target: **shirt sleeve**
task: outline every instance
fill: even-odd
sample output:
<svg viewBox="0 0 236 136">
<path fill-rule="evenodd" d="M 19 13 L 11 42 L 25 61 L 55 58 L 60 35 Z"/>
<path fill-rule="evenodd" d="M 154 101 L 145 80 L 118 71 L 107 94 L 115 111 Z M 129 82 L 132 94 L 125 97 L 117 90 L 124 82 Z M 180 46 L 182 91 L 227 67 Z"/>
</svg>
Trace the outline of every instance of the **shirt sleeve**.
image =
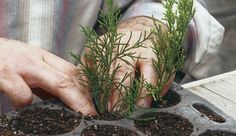
<svg viewBox="0 0 236 136">
<path fill-rule="evenodd" d="M 200 79 L 205 78 L 209 76 L 211 66 L 209 64 L 217 54 L 219 50 L 221 43 L 223 39 L 224 31 L 224 27 L 207 11 L 206 6 L 203 0 L 194 0 L 194 6 L 196 11 L 195 15 L 189 24 L 185 44 L 183 45 L 186 52 L 187 57 L 183 69 L 183 71 L 194 79 Z M 160 0 L 137 0 L 132 4 L 122 16 L 121 21 L 138 16 L 142 16 L 153 17 L 165 23 L 163 19 L 165 10 Z"/>
<path fill-rule="evenodd" d="M 114 3 L 112 3 L 116 6 L 118 6 L 119 10 L 120 8 L 122 12 L 124 10 L 133 2 L 135 1 L 133 0 L 113 0 Z M 101 9 L 102 10 L 106 12 L 108 12 L 107 5 L 105 0 L 103 0 L 103 3 Z"/>
</svg>

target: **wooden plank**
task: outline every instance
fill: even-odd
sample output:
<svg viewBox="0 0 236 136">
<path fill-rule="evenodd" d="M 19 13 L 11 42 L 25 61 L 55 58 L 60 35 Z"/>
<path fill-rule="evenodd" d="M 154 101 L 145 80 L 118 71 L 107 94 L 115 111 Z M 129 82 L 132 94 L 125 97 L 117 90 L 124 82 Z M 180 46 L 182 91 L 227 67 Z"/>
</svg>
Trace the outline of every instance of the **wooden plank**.
<svg viewBox="0 0 236 136">
<path fill-rule="evenodd" d="M 213 82 L 206 84 L 200 86 L 202 87 L 209 90 L 210 91 L 215 93 L 226 99 L 229 99 L 227 100 L 231 101 L 236 104 L 236 85 L 231 84 L 228 82 L 225 81 L 228 79 L 224 79 L 220 80 L 216 82 Z M 235 82 L 236 84 L 236 79 Z"/>
<path fill-rule="evenodd" d="M 204 79 L 193 82 L 188 83 L 181 85 L 182 87 L 187 88 L 188 88 L 201 85 L 207 84 L 211 82 L 216 82 L 222 79 L 228 78 L 230 77 L 234 79 L 236 79 L 236 70 L 226 73 L 218 75 Z M 235 83 L 236 85 L 236 82 Z"/>
<path fill-rule="evenodd" d="M 234 77 L 228 77 L 227 80 L 223 80 L 226 82 L 230 84 L 235 87 L 236 87 L 236 76 L 232 76 Z"/>
<path fill-rule="evenodd" d="M 199 96 L 203 98 L 214 105 L 220 109 L 228 115 L 235 119 L 236 119 L 236 70 L 231 72 L 230 72 L 212 77 L 186 84 L 182 85 L 182 87 L 186 88 L 190 91 Z"/>
<path fill-rule="evenodd" d="M 200 86 L 196 86 L 198 87 L 194 87 L 187 89 L 190 91 L 199 96 L 203 98 L 214 105 L 221 110 L 226 114 L 229 116 L 230 116 L 235 119 L 236 119 L 236 104 L 233 102 L 227 99 L 226 99 L 220 95 L 218 95 L 218 94 L 208 90 L 209 89 L 204 88 Z"/>
</svg>

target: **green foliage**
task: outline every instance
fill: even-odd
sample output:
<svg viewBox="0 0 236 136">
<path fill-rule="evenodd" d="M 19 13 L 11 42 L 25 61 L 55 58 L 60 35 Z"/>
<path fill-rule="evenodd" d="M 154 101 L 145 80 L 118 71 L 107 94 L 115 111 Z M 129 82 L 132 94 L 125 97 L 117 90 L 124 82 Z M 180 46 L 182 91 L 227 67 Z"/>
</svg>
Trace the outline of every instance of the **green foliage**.
<svg viewBox="0 0 236 136">
<path fill-rule="evenodd" d="M 86 86 L 89 87 L 95 104 L 98 112 L 101 113 L 108 112 L 108 104 L 112 91 L 117 91 L 120 95 L 122 100 L 117 103 L 116 108 L 112 107 L 112 110 L 117 112 L 125 110 L 128 113 L 134 110 L 133 104 L 135 105 L 138 94 L 135 90 L 136 90 L 138 86 L 137 80 L 131 79 L 131 83 L 134 83 L 136 85 L 130 87 L 124 85 L 124 81 L 131 77 L 128 71 L 123 78 L 119 80 L 115 77 L 117 72 L 121 67 L 120 63 L 113 68 L 112 68 L 117 60 L 120 60 L 124 62 L 128 65 L 132 65 L 123 57 L 129 57 L 132 59 L 138 58 L 132 50 L 136 48 L 142 47 L 143 42 L 150 37 L 145 32 L 142 36 L 142 33 L 139 38 L 134 45 L 130 46 L 129 42 L 132 36 L 132 32 L 131 32 L 128 40 L 124 43 L 120 42 L 124 35 L 124 34 L 117 32 L 118 23 L 119 19 L 120 11 L 116 6 L 113 6 L 113 0 L 107 0 L 108 9 L 107 13 L 101 11 L 99 22 L 101 29 L 106 32 L 100 37 L 92 28 L 82 27 L 82 30 L 86 36 L 88 41 L 86 47 L 87 53 L 81 57 L 77 55 L 73 54 L 72 55 L 79 63 L 81 67 L 79 71 L 79 78 L 81 83 Z M 133 87 L 135 86 L 135 89 Z"/>
<path fill-rule="evenodd" d="M 157 73 L 158 77 L 157 85 L 155 86 L 151 84 L 145 82 L 145 86 L 151 95 L 153 96 L 154 100 L 156 100 L 160 99 L 160 93 L 163 89 L 164 86 L 168 81 L 175 73 L 177 71 L 181 69 L 184 63 L 185 56 L 183 46 L 184 40 L 187 30 L 187 26 L 190 21 L 194 15 L 195 11 L 193 7 L 193 0 L 165 0 L 164 2 L 164 6 L 166 10 L 163 20 L 166 21 L 167 31 L 164 31 L 162 26 L 158 25 L 155 19 L 153 19 L 155 27 L 153 30 L 153 34 L 152 41 L 153 45 L 152 47 L 153 51 L 157 57 L 157 60 L 153 60 L 153 64 L 154 68 Z"/>
<path fill-rule="evenodd" d="M 114 112 L 118 112 L 128 117 L 136 108 L 135 104 L 140 96 L 141 90 L 145 87 L 156 101 L 162 98 L 159 95 L 165 85 L 173 74 L 183 66 L 184 58 L 184 51 L 182 47 L 187 30 L 187 26 L 195 11 L 193 8 L 193 0 L 179 0 L 178 2 L 175 0 L 165 0 L 164 6 L 166 9 L 164 21 L 165 19 L 168 31 L 163 30 L 162 26 L 158 25 L 154 19 L 154 28 L 151 33 L 147 35 L 146 32 L 141 35 L 134 45 L 130 46 L 130 41 L 132 37 L 132 33 L 131 31 L 129 37 L 126 42 L 121 42 L 121 40 L 126 34 L 118 33 L 117 31 L 120 14 L 120 10 L 113 4 L 113 0 L 106 0 L 108 7 L 108 12 L 101 11 L 99 19 L 100 28 L 104 33 L 102 36 L 98 35 L 96 31 L 91 28 L 86 27 L 82 27 L 82 30 L 87 38 L 87 44 L 85 45 L 86 53 L 82 56 L 71 54 L 80 66 L 78 73 L 80 83 L 89 88 L 96 106 L 98 113 L 108 112 L 108 104 L 112 91 L 117 91 L 120 97 L 120 98 L 116 105 L 110 109 Z M 145 79 L 141 78 L 131 78 L 131 73 L 127 72 L 122 79 L 116 79 L 116 75 L 122 66 L 120 64 L 114 65 L 118 60 L 120 60 L 128 65 L 132 66 L 128 61 L 123 58 L 128 57 L 132 59 L 141 59 L 133 53 L 133 49 L 143 47 L 142 43 L 151 38 L 153 44 L 152 49 L 156 56 L 158 61 L 153 60 L 153 66 L 158 76 L 157 86 L 145 82 Z M 128 86 L 124 85 L 125 80 L 130 80 L 130 85 Z M 173 9 L 174 5 L 177 5 L 175 12 Z"/>
<path fill-rule="evenodd" d="M 131 77 L 130 81 L 131 79 L 130 86 L 128 87 L 124 87 L 128 90 L 125 91 L 125 93 L 117 104 L 119 104 L 119 110 L 118 108 L 119 113 L 121 113 L 125 116 L 127 117 L 133 113 L 136 109 L 137 107 L 136 105 L 138 98 L 141 99 L 143 98 L 140 98 L 140 94 L 143 88 L 144 83 L 144 79 L 143 77 L 139 79 L 135 78 L 137 79 L 132 79 Z"/>
</svg>

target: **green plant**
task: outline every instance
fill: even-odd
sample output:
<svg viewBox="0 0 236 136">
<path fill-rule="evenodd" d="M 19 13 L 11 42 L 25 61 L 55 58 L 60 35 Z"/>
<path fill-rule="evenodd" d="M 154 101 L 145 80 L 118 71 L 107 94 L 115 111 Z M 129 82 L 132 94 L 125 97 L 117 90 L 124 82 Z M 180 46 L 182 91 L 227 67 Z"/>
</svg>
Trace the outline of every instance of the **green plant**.
<svg viewBox="0 0 236 136">
<path fill-rule="evenodd" d="M 139 38 L 134 45 L 130 46 L 129 43 L 132 36 L 132 32 L 131 32 L 128 40 L 124 43 L 120 42 L 124 35 L 124 34 L 117 32 L 118 23 L 120 14 L 120 10 L 114 5 L 112 0 L 107 0 L 108 10 L 107 14 L 101 10 L 100 16 L 98 21 L 102 30 L 104 34 L 100 36 L 91 28 L 86 27 L 82 27 L 82 30 L 86 36 L 88 41 L 85 47 L 87 51 L 81 58 L 79 55 L 71 54 L 79 63 L 81 67 L 78 73 L 80 81 L 82 84 L 90 88 L 91 93 L 98 112 L 101 113 L 108 112 L 108 106 L 109 98 L 113 90 L 119 92 L 120 99 L 114 107 L 111 107 L 112 111 L 120 112 L 121 111 L 128 111 L 123 114 L 130 113 L 134 110 L 134 106 L 137 100 L 139 93 L 135 90 L 142 86 L 138 85 L 143 82 L 138 81 L 140 80 L 130 79 L 131 83 L 130 87 L 123 84 L 125 80 L 129 80 L 131 73 L 127 72 L 121 80 L 117 80 L 115 76 L 118 71 L 121 67 L 120 63 L 113 68 L 112 69 L 112 65 L 118 60 L 122 61 L 129 65 L 132 65 L 123 57 L 129 57 L 132 59 L 138 58 L 132 50 L 136 48 L 142 47 L 143 42 L 150 37 L 146 33 L 140 34 Z"/>
<path fill-rule="evenodd" d="M 153 46 L 152 47 L 153 51 L 157 57 L 157 60 L 153 60 L 153 66 L 155 70 L 158 77 L 157 85 L 153 85 L 149 83 L 145 83 L 145 86 L 149 93 L 155 100 L 161 99 L 160 93 L 163 89 L 164 86 L 168 81 L 175 73 L 177 71 L 181 69 L 184 63 L 185 56 L 183 47 L 184 39 L 186 35 L 188 25 L 195 13 L 195 9 L 193 7 L 193 0 L 164 0 L 164 6 L 166 10 L 163 20 L 166 21 L 167 30 L 165 31 L 161 25 L 157 25 L 155 18 L 153 20 L 155 28 L 152 31 L 152 42 Z"/>
<path fill-rule="evenodd" d="M 159 94 L 163 89 L 163 87 L 174 73 L 182 67 L 184 60 L 184 52 L 182 47 L 187 30 L 187 26 L 195 11 L 193 8 L 193 0 L 181 0 L 177 2 L 176 0 L 165 0 L 164 6 L 166 9 L 164 21 L 166 21 L 167 31 L 163 30 L 162 26 L 158 25 L 157 24 L 155 19 L 153 19 L 154 24 L 154 28 L 148 36 L 145 31 L 139 38 L 133 46 L 129 46 L 131 37 L 132 39 L 132 32 L 130 32 L 129 39 L 125 42 L 121 42 L 121 40 L 125 34 L 119 33 L 117 32 L 120 10 L 114 5 L 112 0 L 107 0 L 108 12 L 101 11 L 99 22 L 103 34 L 102 36 L 98 35 L 96 31 L 91 28 L 86 27 L 82 27 L 82 30 L 87 37 L 88 42 L 85 47 L 87 52 L 82 57 L 78 55 L 72 54 L 76 61 L 78 61 L 80 65 L 80 69 L 78 73 L 80 81 L 82 84 L 90 88 L 91 93 L 98 112 L 101 113 L 108 112 L 108 104 L 112 91 L 117 91 L 120 97 L 118 103 L 110 110 L 121 113 L 126 116 L 128 116 L 136 109 L 135 105 L 142 89 L 145 87 L 155 100 L 161 99 Z M 152 49 L 157 57 L 157 61 L 153 60 L 153 66 L 159 78 L 158 77 L 157 85 L 153 85 L 145 82 L 141 74 L 141 77 L 134 79 L 130 77 L 131 73 L 127 72 L 121 80 L 117 80 L 115 77 L 118 71 L 121 67 L 120 63 L 113 68 L 111 67 L 118 59 L 129 65 L 132 65 L 123 57 L 129 57 L 132 59 L 145 59 L 135 55 L 135 53 L 131 50 L 142 47 L 143 42 L 150 39 L 153 43 Z M 124 80 L 130 80 L 130 86 L 124 86 Z M 177 9 L 173 12 L 173 7 L 176 3 Z"/>
</svg>

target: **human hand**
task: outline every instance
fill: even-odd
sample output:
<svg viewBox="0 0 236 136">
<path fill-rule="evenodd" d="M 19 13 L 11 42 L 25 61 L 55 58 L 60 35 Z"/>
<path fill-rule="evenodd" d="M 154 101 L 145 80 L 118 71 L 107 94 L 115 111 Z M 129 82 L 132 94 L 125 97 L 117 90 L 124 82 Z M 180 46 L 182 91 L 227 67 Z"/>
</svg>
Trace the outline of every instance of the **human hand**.
<svg viewBox="0 0 236 136">
<path fill-rule="evenodd" d="M 41 96 L 44 96 L 50 94 L 59 98 L 72 109 L 83 114 L 96 114 L 94 106 L 88 90 L 78 83 L 76 80 L 77 79 L 75 75 L 77 71 L 76 66 L 44 50 L 27 44 L 19 41 L 9 40 L 0 38 L 0 92 L 5 93 L 11 100 L 16 107 L 24 106 L 32 102 L 32 93 L 33 88 L 42 88 L 34 90 L 35 93 Z"/>
<path fill-rule="evenodd" d="M 131 73 L 131 77 L 135 78 L 135 70 L 139 71 L 139 74 L 144 77 L 145 82 L 150 83 L 154 85 L 156 85 L 158 77 L 155 70 L 154 71 L 153 66 L 152 59 L 157 60 L 157 58 L 153 51 L 151 47 L 152 46 L 152 42 L 150 40 L 146 40 L 148 41 L 145 41 L 143 46 L 146 48 L 138 48 L 131 51 L 135 52 L 135 56 L 142 58 L 146 58 L 144 59 L 134 59 L 134 60 L 129 57 L 125 57 L 124 60 L 128 61 L 128 62 L 133 65 L 131 66 L 121 60 L 117 60 L 115 65 L 113 65 L 114 69 L 118 64 L 122 66 L 117 72 L 115 79 L 120 80 L 122 80 L 126 73 Z M 120 24 L 118 29 L 119 33 L 121 33 L 125 34 L 122 38 L 121 44 L 122 43 L 126 43 L 128 40 L 130 36 L 130 32 L 132 31 L 132 37 L 129 43 L 130 46 L 134 45 L 134 44 L 139 38 L 141 32 L 148 31 L 154 27 L 153 25 L 153 21 L 151 18 L 143 17 L 136 17 L 123 22 Z M 147 96 L 148 92 L 145 88 L 141 91 L 137 104 L 139 106 L 146 107 L 150 107 L 153 100 L 152 96 L 148 95 Z M 119 101 L 121 97 L 119 96 L 121 95 L 119 91 L 114 90 L 110 98 L 110 107 L 113 107 Z M 167 93 L 174 79 L 174 74 L 165 85 L 160 95 L 163 96 Z M 128 77 L 123 83 L 125 86 L 129 86 L 131 81 Z M 165 26 L 159 22 L 160 25 L 164 28 L 165 28 Z"/>
</svg>

